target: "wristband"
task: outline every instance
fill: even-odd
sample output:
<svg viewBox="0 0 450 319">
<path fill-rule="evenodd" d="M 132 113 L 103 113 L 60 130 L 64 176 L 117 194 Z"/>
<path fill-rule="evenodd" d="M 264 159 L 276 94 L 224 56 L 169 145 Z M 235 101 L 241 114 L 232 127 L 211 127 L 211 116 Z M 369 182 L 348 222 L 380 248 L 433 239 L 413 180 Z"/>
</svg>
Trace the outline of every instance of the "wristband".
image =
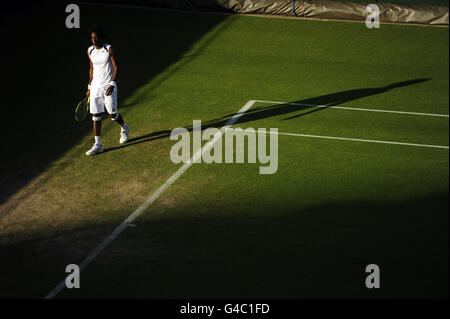
<svg viewBox="0 0 450 319">
<path fill-rule="evenodd" d="M 111 85 L 115 87 L 117 86 L 115 81 L 111 81 L 109 84 L 111 87 Z"/>
<path fill-rule="evenodd" d="M 88 89 L 92 88 L 91 87 L 90 83 L 89 85 L 88 83 Z"/>
</svg>

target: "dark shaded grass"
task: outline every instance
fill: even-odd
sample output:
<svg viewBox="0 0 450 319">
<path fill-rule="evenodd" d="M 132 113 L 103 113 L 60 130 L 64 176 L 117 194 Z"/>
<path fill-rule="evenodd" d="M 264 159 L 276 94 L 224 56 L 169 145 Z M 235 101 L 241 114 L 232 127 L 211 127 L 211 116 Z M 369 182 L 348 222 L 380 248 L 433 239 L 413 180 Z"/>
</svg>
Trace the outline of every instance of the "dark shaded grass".
<svg viewBox="0 0 450 319">
<path fill-rule="evenodd" d="M 0 204 L 24 186 L 85 136 L 91 133 L 91 121 L 76 123 L 74 119 L 75 106 L 83 97 L 87 88 L 89 65 L 86 49 L 91 45 L 87 32 L 91 25 L 98 23 L 106 28 L 108 35 L 106 42 L 112 44 L 117 52 L 119 63 L 119 104 L 122 109 L 133 105 L 121 104 L 138 88 L 149 81 L 180 58 L 196 41 L 215 26 L 223 22 L 226 17 L 222 15 L 199 15 L 191 13 L 168 12 L 140 9 L 81 4 L 81 29 L 66 29 L 64 22 L 66 17 L 64 1 L 59 4 L 48 3 L 15 9 L 2 14 L 2 23 L 5 27 L 0 30 L 0 35 L 6 46 L 3 50 L 2 79 L 5 92 L 2 101 L 3 117 L 12 119 L 3 124 L 3 131 L 9 134 L 2 142 L 2 156 L 0 168 Z"/>
<path fill-rule="evenodd" d="M 335 202 L 301 211 L 295 211 L 272 218 L 259 217 L 260 212 L 251 212 L 247 215 L 234 218 L 220 214 L 214 217 L 199 216 L 155 219 L 147 219 L 125 233 L 121 238 L 121 245 L 112 247 L 92 267 L 92 271 L 85 271 L 85 285 L 87 289 L 62 294 L 62 296 L 104 297 L 191 298 L 362 298 L 372 297 L 409 298 L 425 297 L 429 298 L 448 297 L 448 235 L 446 229 L 449 217 L 445 213 L 448 202 L 448 195 L 442 194 L 428 198 L 404 203 L 377 204 L 368 202 Z M 370 291 L 364 287 L 365 266 L 371 263 L 379 263 L 382 273 L 382 290 Z M 90 283 L 96 288 L 90 290 Z M 420 215 L 420 211 L 430 212 Z"/>
<path fill-rule="evenodd" d="M 244 215 L 231 217 L 219 211 L 216 216 L 194 215 L 179 207 L 174 215 L 146 217 L 139 220 L 137 227 L 129 228 L 120 236 L 120 245 L 109 246 L 81 275 L 81 289 L 61 292 L 60 297 L 105 298 L 379 298 L 448 298 L 448 194 L 437 194 L 424 198 L 401 202 L 380 203 L 372 202 L 335 202 L 299 211 L 284 212 L 276 218 L 268 217 L 256 210 Z M 92 248 L 91 242 L 101 242 L 105 232 L 111 231 L 116 225 L 103 224 L 62 232 L 58 235 L 47 237 L 43 233 L 40 239 L 3 247 L 0 251 L 2 260 L 9 260 L 0 266 L 2 274 L 2 297 L 44 297 L 64 275 L 65 264 L 81 262 Z M 376 262 L 381 268 L 381 290 L 369 290 L 364 287 L 365 265 Z M 18 264 L 23 275 L 19 286 L 15 279 Z"/>
</svg>

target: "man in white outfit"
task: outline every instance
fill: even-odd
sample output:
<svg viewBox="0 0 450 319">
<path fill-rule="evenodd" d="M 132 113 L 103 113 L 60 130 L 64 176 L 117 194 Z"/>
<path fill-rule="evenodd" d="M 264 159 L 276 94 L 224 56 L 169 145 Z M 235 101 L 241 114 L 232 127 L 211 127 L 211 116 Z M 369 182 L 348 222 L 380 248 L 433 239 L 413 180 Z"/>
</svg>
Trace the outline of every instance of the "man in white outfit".
<svg viewBox="0 0 450 319">
<path fill-rule="evenodd" d="M 116 55 L 111 45 L 103 43 L 104 34 L 100 27 L 94 26 L 89 32 L 93 46 L 88 48 L 87 52 L 90 63 L 89 80 L 88 89 L 85 95 L 90 96 L 90 112 L 92 115 L 95 143 L 90 150 L 86 152 L 86 155 L 94 155 L 103 152 L 103 149 L 100 137 L 101 125 L 101 113 L 107 111 L 111 119 L 116 122 L 121 126 L 120 143 L 124 143 L 128 141 L 129 126 L 124 121 L 122 117 L 117 110 L 117 86 L 116 81 L 118 69 Z"/>
</svg>

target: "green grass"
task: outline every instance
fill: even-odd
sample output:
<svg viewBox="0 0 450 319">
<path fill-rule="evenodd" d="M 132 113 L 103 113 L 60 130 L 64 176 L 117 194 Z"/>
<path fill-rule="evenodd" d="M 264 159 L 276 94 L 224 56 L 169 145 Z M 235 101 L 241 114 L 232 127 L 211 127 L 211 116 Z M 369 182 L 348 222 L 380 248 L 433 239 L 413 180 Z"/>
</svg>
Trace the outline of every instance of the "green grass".
<svg viewBox="0 0 450 319">
<path fill-rule="evenodd" d="M 57 60 L 49 33 L 55 21 L 34 32 L 33 43 L 41 43 L 42 59 L 35 67 L 48 71 L 43 80 L 18 102 L 30 111 L 24 119 L 23 132 L 31 137 L 8 143 L 18 153 L 8 154 L 6 169 L 11 168 L 0 183 L 7 192 L 0 207 L 0 254 L 2 259 L 0 296 L 43 298 L 64 276 L 65 264 L 78 263 L 181 166 L 171 163 L 169 153 L 173 143 L 167 136 L 174 127 L 189 127 L 196 118 L 220 127 L 249 100 L 254 99 L 430 113 L 448 114 L 448 29 L 385 24 L 377 31 L 355 23 L 310 21 L 89 6 L 83 6 L 83 31 L 58 30 L 57 48 L 68 53 L 67 61 Z M 195 164 L 135 221 L 136 228 L 128 228 L 82 272 L 82 289 L 62 292 L 59 297 L 222 298 L 254 297 L 259 298 L 369 298 L 448 297 L 448 150 L 283 136 L 279 136 L 279 166 L 276 175 L 258 175 L 259 164 Z M 441 145 L 449 146 L 448 118 L 338 110 L 297 107 L 280 104 L 256 103 L 235 126 L 278 129 L 282 132 Z M 106 153 L 91 158 L 83 155 L 93 142 L 89 120 L 80 125 L 73 123 L 72 104 L 84 93 L 88 69 L 84 50 L 89 46 L 83 33 L 102 11 L 113 44 L 120 48 L 119 110 L 131 127 L 131 142 L 120 148 L 118 126 L 110 121 L 104 121 L 102 138 Z M 372 262 L 381 266 L 383 288 L 372 292 L 364 287 L 364 267 Z M 14 51 L 9 55 L 11 83 L 18 83 L 27 68 Z M 36 105 L 47 103 L 47 108 L 30 108 L 28 101 Z M 59 71 L 65 66 L 72 71 L 66 75 Z M 48 100 L 48 88 L 56 99 Z M 121 23 L 112 23 L 119 15 Z M 64 79 L 53 81 L 57 74 Z"/>
</svg>

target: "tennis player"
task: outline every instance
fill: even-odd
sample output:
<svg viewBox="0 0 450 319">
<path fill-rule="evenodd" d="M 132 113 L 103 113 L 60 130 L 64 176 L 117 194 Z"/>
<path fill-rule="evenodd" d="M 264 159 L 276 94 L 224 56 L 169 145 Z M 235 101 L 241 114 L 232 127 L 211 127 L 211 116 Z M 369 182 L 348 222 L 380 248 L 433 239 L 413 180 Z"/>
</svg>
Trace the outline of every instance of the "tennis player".
<svg viewBox="0 0 450 319">
<path fill-rule="evenodd" d="M 129 127 L 124 121 L 122 117 L 118 112 L 117 107 L 117 87 L 116 80 L 118 71 L 117 60 L 115 53 L 112 46 L 103 42 L 104 33 L 99 26 L 93 26 L 89 32 L 91 39 L 93 45 L 88 48 L 87 52 L 90 63 L 89 80 L 88 89 L 85 95 L 90 96 L 90 112 L 92 115 L 95 143 L 90 150 L 86 152 L 86 155 L 94 155 L 103 152 L 103 149 L 100 136 L 101 128 L 101 113 L 107 111 L 113 121 L 117 122 L 121 127 L 120 138 L 119 142 L 122 144 L 128 141 Z"/>
</svg>

